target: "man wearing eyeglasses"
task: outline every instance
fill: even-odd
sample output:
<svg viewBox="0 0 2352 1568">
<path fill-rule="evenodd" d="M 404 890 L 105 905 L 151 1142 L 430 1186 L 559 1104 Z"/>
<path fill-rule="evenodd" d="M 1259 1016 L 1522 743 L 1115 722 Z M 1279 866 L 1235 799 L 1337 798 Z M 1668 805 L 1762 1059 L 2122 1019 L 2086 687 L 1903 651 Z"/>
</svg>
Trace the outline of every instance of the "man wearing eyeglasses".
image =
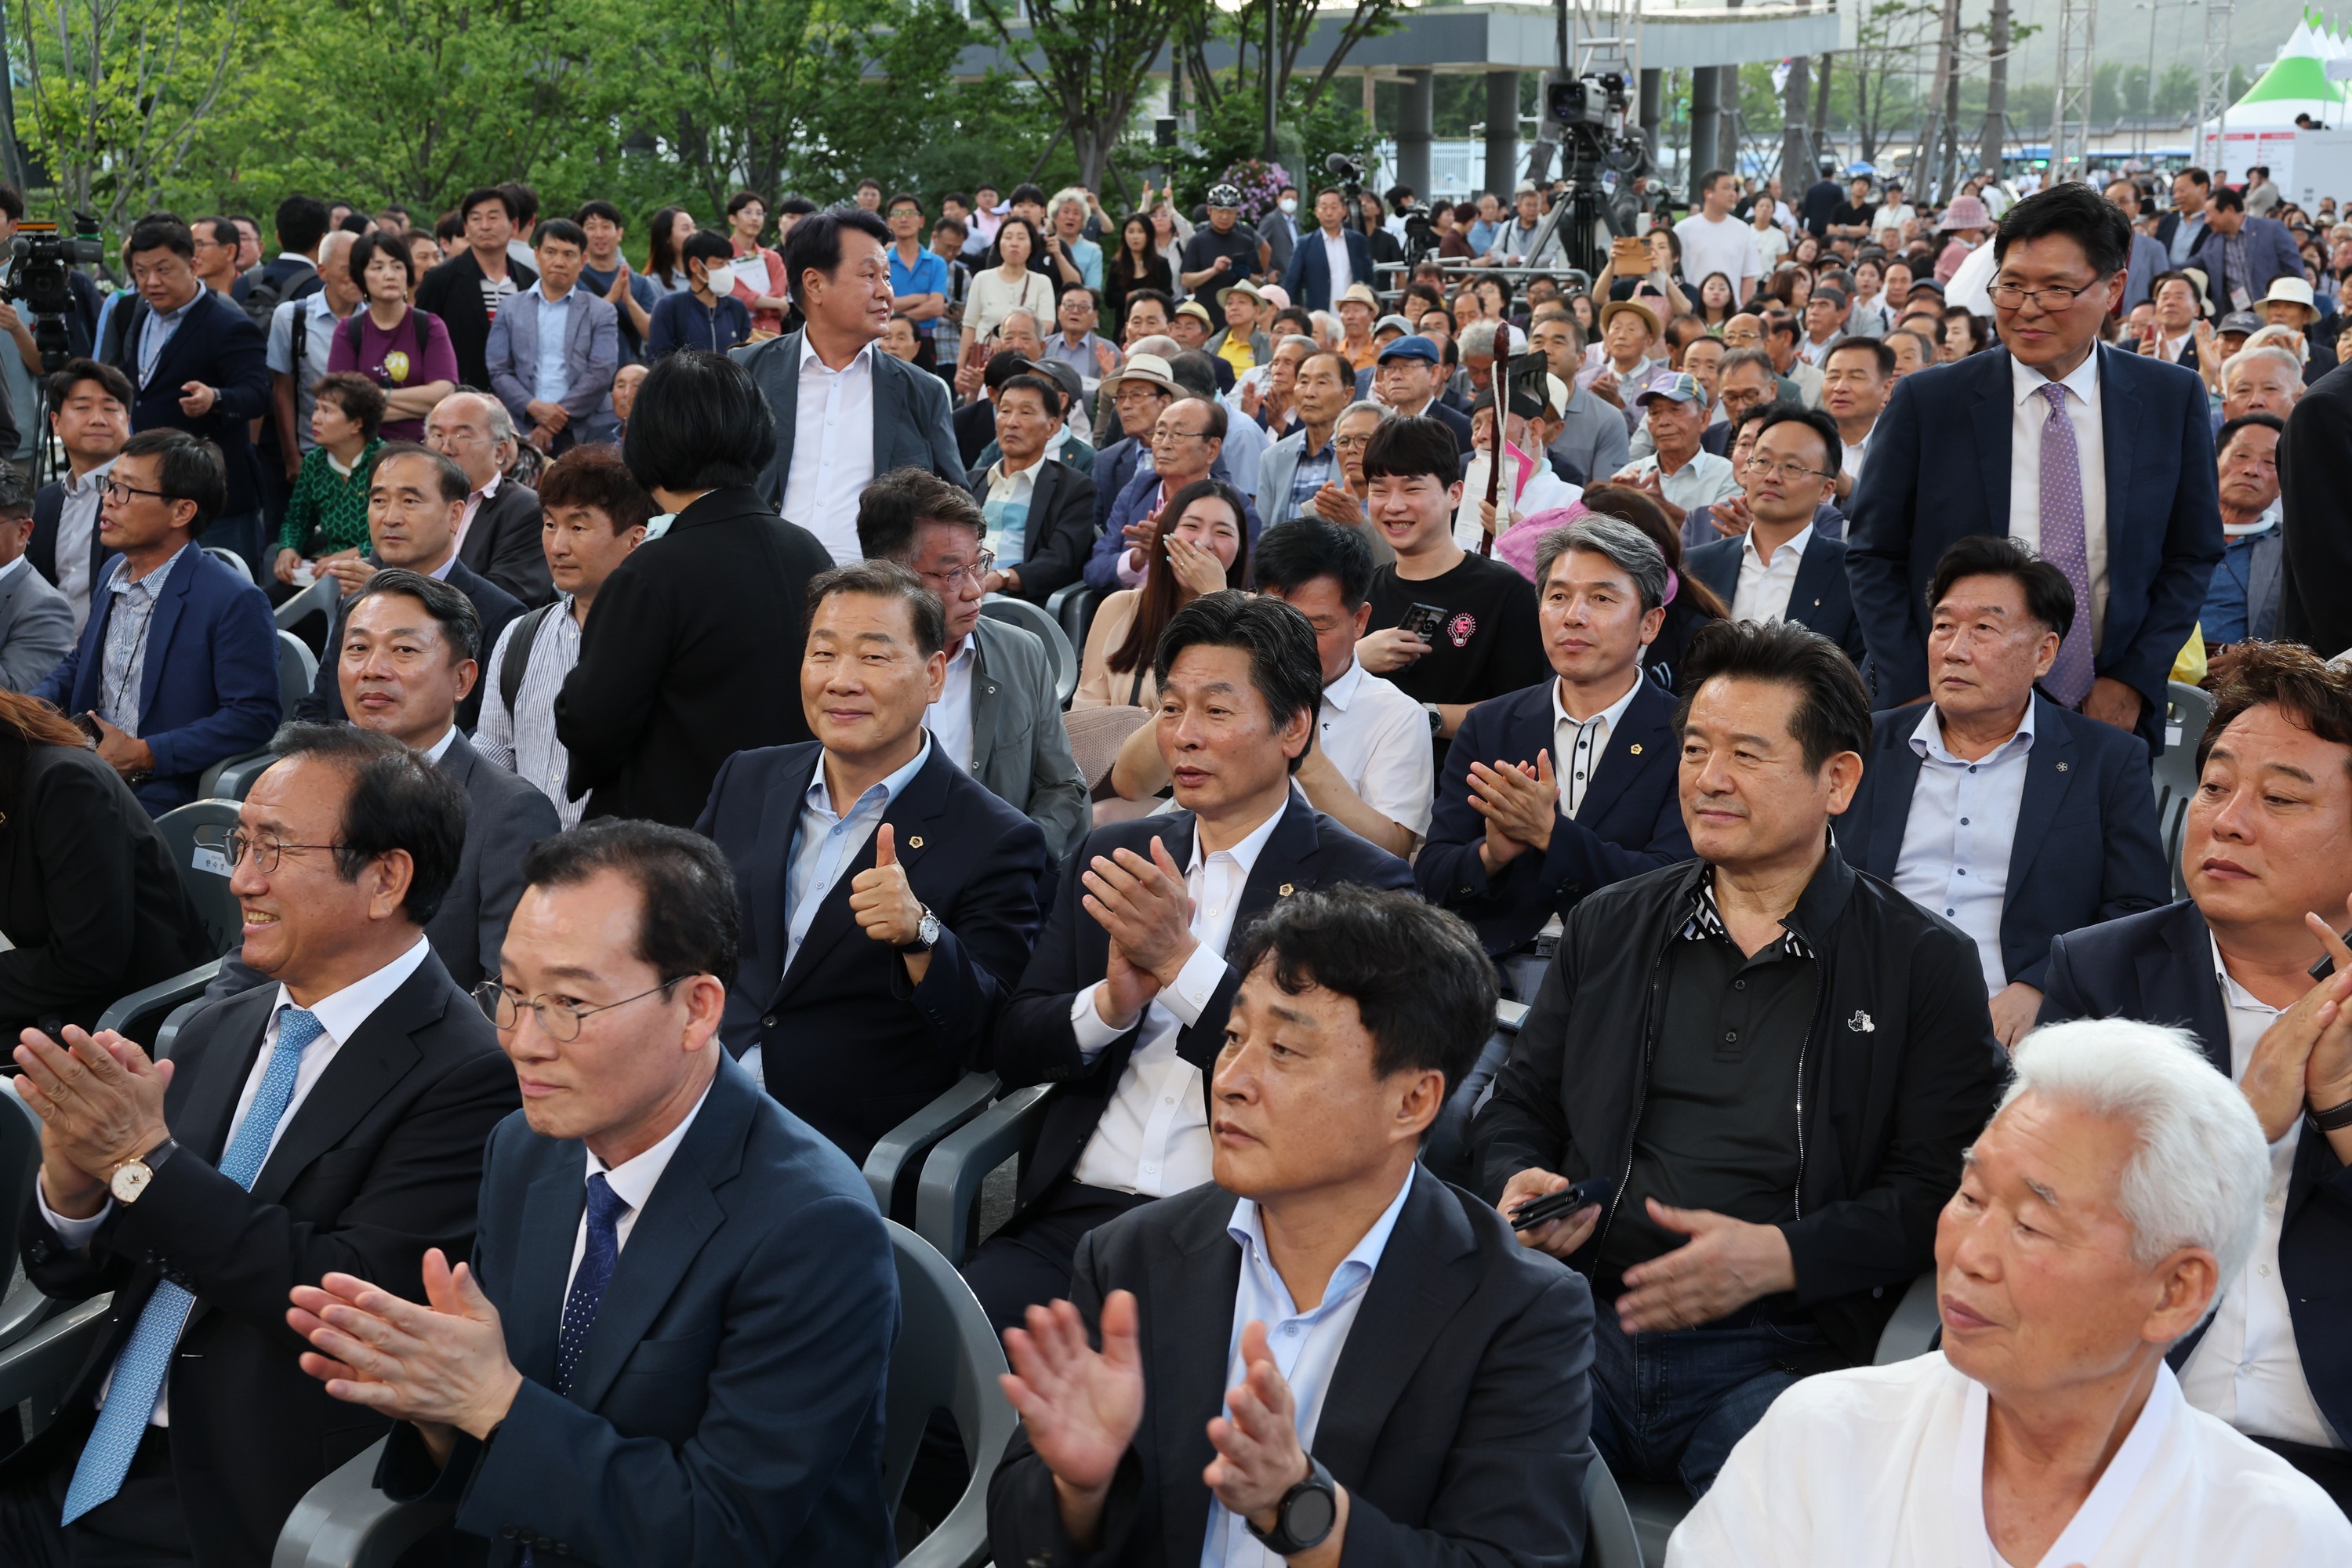
<svg viewBox="0 0 2352 1568">
<path fill-rule="evenodd" d="M 1874 431 L 1868 465 L 1854 492 L 1848 566 L 1881 709 L 1927 700 L 1930 688 L 1927 589 L 1937 563 L 1957 540 L 1974 534 L 2015 537 L 2064 572 L 2080 608 L 2042 688 L 2062 705 L 2143 737 L 2154 753 L 2164 749 L 2165 681 L 2203 605 L 2210 576 L 2224 550 L 2208 398 L 2196 374 L 2154 358 L 2101 348 L 2098 334 L 2125 289 L 2131 228 L 2123 214 L 2088 187 L 2072 183 L 2028 197 L 2007 211 L 1993 241 L 1998 268 L 1990 290 L 2002 348 L 1902 378 Z"/>
<path fill-rule="evenodd" d="M 1844 543 L 1817 531 L 1817 511 L 1834 494 L 1843 460 L 1838 427 L 1827 412 L 1781 405 L 1766 413 L 1740 474 L 1749 524 L 1744 533 L 1715 540 L 1686 552 L 1684 570 L 1730 605 L 1732 620 L 1789 620 L 1820 632 L 1837 644 L 1859 665 L 1865 650 L 1848 587 Z"/>
<path fill-rule="evenodd" d="M 40 1186 L 19 1243 L 28 1279 L 66 1301 L 112 1291 L 105 1333 L 48 1427 L 0 1467 L 0 1560 L 12 1563 L 261 1563 L 304 1491 L 384 1434 L 385 1415 L 340 1402 L 299 1368 L 287 1337 L 288 1294 L 344 1269 L 405 1297 L 420 1295 L 425 1249 L 470 1250 L 485 1140 L 520 1098 L 490 1025 L 447 975 L 423 932 L 458 864 L 465 811 L 457 785 L 397 740 L 350 727 L 294 725 L 280 733 L 281 755 L 240 805 L 237 828 L 214 839 L 243 912 L 243 959 L 270 982 L 200 1010 L 182 1026 L 167 1069 L 120 1036 L 67 1029 L 62 1044 L 30 1031 L 16 1049 L 18 1092 L 43 1122 Z"/>
<path fill-rule="evenodd" d="M 1140 585 L 1157 536 L 1158 514 L 1170 498 L 1190 484 L 1205 478 L 1226 478 L 1222 463 L 1229 413 L 1222 403 L 1207 397 L 1181 396 L 1163 405 L 1147 437 L 1151 462 L 1148 472 L 1138 472 L 1112 505 L 1104 532 L 1087 567 L 1086 581 L 1104 591 Z M 1248 537 L 1253 545 L 1260 531 L 1260 515 L 1246 493 L 1244 501 Z M 1128 376 L 1133 377 L 1139 361 L 1150 356 L 1137 354 L 1130 356 Z M 1334 418 L 1346 402 L 1344 395 L 1329 412 Z"/>
</svg>

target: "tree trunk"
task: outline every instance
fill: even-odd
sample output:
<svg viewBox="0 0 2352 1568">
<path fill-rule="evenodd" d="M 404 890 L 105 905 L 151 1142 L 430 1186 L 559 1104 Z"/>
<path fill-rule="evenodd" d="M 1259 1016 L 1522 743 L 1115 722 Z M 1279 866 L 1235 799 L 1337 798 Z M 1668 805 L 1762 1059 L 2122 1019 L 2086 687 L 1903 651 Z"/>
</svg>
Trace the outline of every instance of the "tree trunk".
<svg viewBox="0 0 2352 1568">
<path fill-rule="evenodd" d="M 1809 141 L 1809 164 L 1818 156 L 1829 135 L 1833 54 L 1825 51 L 1821 57 L 1818 79 L 1815 85 L 1815 102 Z"/>
<path fill-rule="evenodd" d="M 1793 200 L 1801 194 L 1809 178 L 1810 151 L 1807 121 L 1810 95 L 1810 61 L 1805 56 L 1791 58 L 1783 90 L 1783 112 L 1784 123 L 1780 174 L 1784 196 Z"/>
<path fill-rule="evenodd" d="M 1959 0 L 1943 0 L 1933 79 L 1926 110 L 1934 134 L 1916 139 L 1913 166 L 1916 177 L 1924 180 L 1929 171 L 1929 158 L 1937 158 L 1941 174 L 1934 198 L 1938 204 L 1949 201 L 1954 188 L 1950 176 L 1950 164 L 1940 158 L 1940 150 L 1954 143 L 1948 102 L 1956 103 L 1959 16 Z"/>
<path fill-rule="evenodd" d="M 1986 116 L 1980 139 L 1981 167 L 1999 173 L 2002 170 L 2006 134 L 2008 54 L 2011 47 L 2009 0 L 1992 0 L 1989 26 L 1988 45 L 1990 57 Z"/>
<path fill-rule="evenodd" d="M 1960 177 L 1959 165 L 1961 134 L 1958 128 L 1959 99 L 1959 73 L 1957 66 L 1947 79 L 1943 121 L 1945 128 L 1943 142 L 1944 152 L 1940 170 L 1941 188 L 1947 192 L 1957 191 Z M 1952 0 L 1950 8 L 1956 18 L 1958 14 L 1958 0 Z"/>
</svg>

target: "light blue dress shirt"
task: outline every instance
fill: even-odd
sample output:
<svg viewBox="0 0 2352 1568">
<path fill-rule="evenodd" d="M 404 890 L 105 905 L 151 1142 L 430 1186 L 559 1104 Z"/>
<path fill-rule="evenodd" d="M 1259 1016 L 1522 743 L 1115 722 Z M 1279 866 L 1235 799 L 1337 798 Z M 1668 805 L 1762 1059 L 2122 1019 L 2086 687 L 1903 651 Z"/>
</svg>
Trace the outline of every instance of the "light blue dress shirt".
<svg viewBox="0 0 2352 1568">
<path fill-rule="evenodd" d="M 1894 885 L 1913 900 L 1955 922 L 1977 945 L 1989 997 L 2008 984 L 2000 935 L 2011 855 L 2033 738 L 2033 706 L 2030 700 L 2017 732 L 1984 758 L 1968 763 L 1952 755 L 1944 745 L 1938 710 L 1931 704 L 1908 742 L 1921 761 L 1895 868 Z"/>
<path fill-rule="evenodd" d="M 1243 1329 L 1253 1321 L 1265 1324 L 1269 1352 L 1293 1395 L 1298 1440 L 1309 1454 L 1335 1370 L 1387 1243 L 1417 1178 L 1411 1170 L 1393 1200 L 1331 1275 L 1319 1305 L 1302 1313 L 1269 1257 L 1261 1215 L 1254 1200 L 1239 1198 L 1227 1231 L 1243 1252 L 1230 1337 L 1225 1387 L 1240 1386 L 1247 1372 L 1242 1361 Z M 1267 1551 L 1249 1531 L 1246 1521 L 1213 1498 L 1201 1561 L 1202 1568 L 1283 1568 L 1283 1560 Z"/>
<path fill-rule="evenodd" d="M 201 289 L 196 295 L 176 310 L 163 313 L 149 307 L 142 324 L 139 349 L 140 381 L 142 388 L 151 382 L 163 349 L 196 303 L 203 300 L 205 291 Z"/>
<path fill-rule="evenodd" d="M 569 318 L 575 287 L 558 300 L 549 300 L 541 289 L 538 304 L 538 349 L 533 391 L 535 400 L 557 404 L 570 389 L 566 352 Z"/>
<path fill-rule="evenodd" d="M 788 973 L 819 909 L 846 864 L 870 837 L 891 803 L 918 773 L 930 755 L 931 739 L 926 731 L 921 747 L 911 761 L 867 790 L 844 813 L 835 812 L 822 761 L 814 771 L 798 817 L 786 879 L 788 942 L 782 970 Z"/>
</svg>

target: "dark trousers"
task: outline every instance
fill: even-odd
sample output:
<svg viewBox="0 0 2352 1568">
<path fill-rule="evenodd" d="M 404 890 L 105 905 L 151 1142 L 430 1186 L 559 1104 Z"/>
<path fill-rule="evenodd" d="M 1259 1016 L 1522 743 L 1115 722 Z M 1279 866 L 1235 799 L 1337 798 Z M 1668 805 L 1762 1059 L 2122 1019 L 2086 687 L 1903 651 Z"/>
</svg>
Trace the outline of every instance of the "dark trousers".
<svg viewBox="0 0 2352 1568">
<path fill-rule="evenodd" d="M 117 1495 L 68 1526 L 61 1523 L 64 1500 L 80 1452 L 79 1444 L 64 1449 L 62 1461 L 20 1479 L 0 1492 L 0 1563 L 10 1568 L 179 1568 L 194 1563 L 171 1466 L 168 1431 L 151 1426 L 142 1439 L 124 1483 Z"/>
<path fill-rule="evenodd" d="M 1780 1321 L 1754 1306 L 1696 1330 L 1628 1334 L 1621 1328 L 1612 1304 L 1601 1304 L 1598 1313 L 1592 1369 L 1591 1436 L 1613 1473 L 1622 1479 L 1681 1482 L 1696 1498 L 1704 1495 L 1738 1439 L 1760 1420 L 1772 1400 L 1801 1376 L 1843 1364 L 1819 1330 L 1809 1323 Z"/>
<path fill-rule="evenodd" d="M 2290 1465 L 2320 1486 L 2341 1510 L 2352 1517 L 2352 1453 L 2258 1436 L 2251 1437 L 2253 1442 L 2285 1459 Z"/>
<path fill-rule="evenodd" d="M 981 1247 L 961 1270 L 998 1332 L 1023 1323 L 1027 1307 L 1068 1296 L 1075 1247 L 1088 1231 L 1152 1200 L 1148 1197 L 1084 1185 L 1066 1180 L 1056 1184 Z"/>
</svg>

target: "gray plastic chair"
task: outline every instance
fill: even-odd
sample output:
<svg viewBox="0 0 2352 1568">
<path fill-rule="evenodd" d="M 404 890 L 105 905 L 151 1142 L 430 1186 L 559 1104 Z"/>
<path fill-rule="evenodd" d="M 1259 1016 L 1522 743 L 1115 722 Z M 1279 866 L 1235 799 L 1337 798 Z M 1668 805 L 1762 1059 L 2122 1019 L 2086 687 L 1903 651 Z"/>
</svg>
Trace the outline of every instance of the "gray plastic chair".
<svg viewBox="0 0 2352 1568">
<path fill-rule="evenodd" d="M 994 1098 L 1000 1082 L 992 1073 L 969 1073 L 943 1093 L 887 1133 L 874 1144 L 862 1168 L 878 1205 L 887 1216 L 912 1215 L 915 1195 L 908 1178 L 919 1176 L 925 1160 L 938 1142 L 983 1112 Z"/>
<path fill-rule="evenodd" d="M 155 823 L 165 840 L 183 885 L 214 940 L 215 952 L 226 953 L 240 939 L 242 919 L 240 904 L 229 886 L 232 870 L 221 842 L 201 843 L 200 838 L 218 839 L 238 824 L 238 803 L 233 799 L 199 799 L 165 813 Z"/>
<path fill-rule="evenodd" d="M 1496 1026 L 1469 1073 L 1452 1089 L 1427 1137 L 1421 1154 L 1421 1163 L 1433 1174 L 1461 1186 L 1476 1186 L 1469 1143 L 1470 1125 L 1507 1058 L 1513 1040 L 1528 1010 L 1524 1004 L 1498 998 Z"/>
<path fill-rule="evenodd" d="M 1045 607 L 1058 621 L 1074 648 L 1083 650 L 1092 620 L 1102 595 L 1080 580 L 1057 590 L 1047 597 Z"/>
<path fill-rule="evenodd" d="M 0 1239 L 5 1239 L 5 1258 L 16 1258 L 17 1221 L 28 1204 L 40 1163 L 40 1122 L 12 1087 L 0 1087 L 0 1093 L 15 1103 L 16 1110 L 0 1108 L 0 1203 L 8 1205 L 0 1215 Z M 0 1300 L 0 1348 L 12 1343 L 46 1317 L 53 1305 L 26 1280 L 18 1279 Z"/>
<path fill-rule="evenodd" d="M 1644 1555 L 1626 1500 L 1602 1458 L 1595 1450 L 1591 1453 L 1581 1486 L 1588 1530 L 1583 1568 L 1644 1568 Z"/>
<path fill-rule="evenodd" d="M 1044 608 L 1023 598 L 992 594 L 982 602 L 982 615 L 1023 627 L 1039 637 L 1055 661 L 1057 703 L 1066 709 L 1079 679 L 1079 659 L 1059 620 Z"/>
<path fill-rule="evenodd" d="M 2152 767 L 2159 834 L 2168 861 L 2176 898 L 2188 896 L 2180 864 L 2186 810 L 2199 782 L 2196 751 L 2213 710 L 2212 696 L 2200 688 L 2168 681 L 2164 753 L 2154 760 Z"/>
<path fill-rule="evenodd" d="M 71 1305 L 0 1350 L 0 1411 L 29 1405 L 31 1418 L 23 1430 L 27 1439 L 47 1425 L 110 1323 L 110 1292 Z"/>
<path fill-rule="evenodd" d="M 167 1053 L 169 1037 L 194 1009 L 187 1005 L 201 1002 L 204 991 L 220 973 L 224 961 L 217 958 L 119 999 L 102 1013 L 97 1022 L 97 1030 L 115 1030 L 137 1041 L 156 1058 Z"/>
<path fill-rule="evenodd" d="M 226 547 L 213 546 L 201 546 L 205 553 L 230 567 L 248 584 L 253 584 L 254 578 L 250 564 L 237 552 Z"/>
<path fill-rule="evenodd" d="M 298 702 L 312 689 L 320 662 L 300 637 L 282 629 L 278 633 L 278 674 L 282 720 L 292 718 Z M 254 782 L 276 759 L 275 753 L 265 748 L 217 763 L 202 775 L 199 786 L 200 797 L 241 801 L 249 791 Z"/>
<path fill-rule="evenodd" d="M 331 617 L 340 586 L 339 580 L 329 574 L 322 574 L 311 584 L 276 606 L 273 613 L 277 626 L 281 629 L 289 629 L 307 616 L 315 614 Z"/>
<path fill-rule="evenodd" d="M 917 1233 L 953 1265 L 961 1267 L 978 1243 L 976 1212 L 986 1176 L 1007 1159 L 1026 1154 L 1042 1125 L 1052 1085 L 1038 1085 L 1014 1090 L 995 1101 L 988 1110 L 938 1142 L 924 1163 L 917 1194 Z"/>
</svg>

